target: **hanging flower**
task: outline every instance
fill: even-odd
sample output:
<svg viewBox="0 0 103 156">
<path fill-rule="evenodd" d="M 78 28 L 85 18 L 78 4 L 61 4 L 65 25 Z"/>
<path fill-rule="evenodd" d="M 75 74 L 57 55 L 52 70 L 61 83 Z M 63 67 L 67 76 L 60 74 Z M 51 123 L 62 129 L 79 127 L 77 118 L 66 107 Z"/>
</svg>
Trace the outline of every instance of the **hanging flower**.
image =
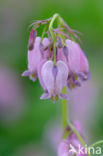
<svg viewBox="0 0 103 156">
<path fill-rule="evenodd" d="M 68 51 L 68 65 L 71 72 L 73 73 L 84 72 L 82 73 L 87 74 L 89 72 L 89 68 L 88 61 L 84 53 L 80 47 L 77 43 L 72 41 L 68 39 L 66 40 L 66 44 Z"/>
<path fill-rule="evenodd" d="M 89 76 L 89 68 L 88 61 L 84 53 L 78 44 L 68 39 L 66 41 L 66 45 L 68 52 L 66 55 L 68 55 L 67 57 L 67 61 L 68 67 L 70 71 L 70 73 L 68 77 L 68 87 L 71 89 L 76 87 L 77 86 L 81 86 L 81 81 L 87 80 Z"/>
<path fill-rule="evenodd" d="M 56 64 L 56 66 L 54 66 L 53 61 L 50 60 L 46 62 L 42 65 L 40 67 L 39 72 L 40 70 L 39 78 L 41 85 L 43 88 L 45 92 L 41 97 L 41 99 L 47 99 L 52 98 L 54 102 L 59 98 L 57 97 L 63 98 L 67 98 L 65 94 L 64 96 L 61 92 L 64 87 L 65 86 L 66 86 L 68 74 L 69 71 L 67 65 L 62 61 L 58 61 Z"/>
<path fill-rule="evenodd" d="M 41 38 L 40 37 L 36 37 L 35 41 L 33 45 L 33 49 L 32 50 L 28 50 L 28 70 L 24 71 L 25 72 L 21 75 L 24 76 L 29 76 L 31 80 L 35 81 L 37 77 L 37 69 L 38 65 L 40 62 L 42 57 L 40 52 L 40 48 L 39 47 Z"/>
<path fill-rule="evenodd" d="M 69 129 L 69 133 L 71 131 L 70 135 L 68 136 L 67 137 L 67 138 L 61 141 L 58 148 L 58 156 L 73 156 L 71 155 L 80 156 L 88 156 L 87 152 L 86 154 L 87 150 L 86 152 L 85 147 L 82 146 L 80 141 L 75 134 L 69 126 L 66 130 L 68 131 Z M 82 129 L 80 124 L 77 120 L 74 124 L 75 129 L 77 130 L 79 134 L 80 134 L 83 138 Z"/>
<path fill-rule="evenodd" d="M 45 99 L 52 98 L 54 102 L 55 101 L 59 98 L 58 97 L 66 98 L 66 96 L 61 94 L 63 87 L 66 86 L 70 89 L 74 88 L 77 86 L 81 86 L 81 81 L 87 80 L 89 75 L 89 68 L 88 61 L 84 53 L 80 47 L 76 42 L 72 41 L 70 35 L 75 36 L 73 37 L 77 39 L 78 37 L 75 32 L 77 32 L 68 27 L 69 26 L 63 21 L 62 17 L 58 19 L 59 24 L 57 28 L 56 29 L 52 28 L 55 17 L 56 19 L 58 16 L 58 14 L 57 14 L 53 16 L 53 20 L 52 18 L 46 20 L 38 21 L 34 22 L 32 26 L 33 26 L 33 28 L 30 32 L 29 42 L 28 47 L 28 69 L 21 75 L 24 76 L 28 76 L 31 80 L 35 81 L 38 76 L 41 85 L 45 92 L 41 97 L 41 99 Z M 47 27 L 44 27 L 41 37 L 37 37 L 37 29 L 40 25 L 44 25 Z"/>
<path fill-rule="evenodd" d="M 22 75 L 23 76 L 29 76 L 29 78 L 33 81 L 35 81 L 37 77 L 37 73 L 38 65 L 40 64 L 41 60 L 45 58 L 46 59 L 48 58 L 49 54 L 49 42 L 48 38 L 44 38 L 42 42 L 41 43 L 41 38 L 39 37 L 35 37 L 35 33 L 34 32 L 36 31 L 31 30 L 29 39 L 28 50 L 28 70 L 24 71 Z M 42 49 L 41 47 L 42 44 Z"/>
</svg>

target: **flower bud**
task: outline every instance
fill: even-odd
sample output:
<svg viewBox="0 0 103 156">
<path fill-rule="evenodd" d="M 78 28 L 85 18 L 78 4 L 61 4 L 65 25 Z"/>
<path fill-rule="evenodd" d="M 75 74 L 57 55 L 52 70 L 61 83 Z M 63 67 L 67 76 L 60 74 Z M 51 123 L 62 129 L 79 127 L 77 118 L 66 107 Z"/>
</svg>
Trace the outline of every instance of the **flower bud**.
<svg viewBox="0 0 103 156">
<path fill-rule="evenodd" d="M 30 32 L 29 41 L 28 45 L 28 49 L 31 50 L 33 49 L 35 39 L 37 35 L 37 31 L 36 31 L 32 29 Z"/>
<path fill-rule="evenodd" d="M 42 56 L 45 60 L 45 58 L 48 59 L 50 51 L 50 42 L 48 38 L 44 38 L 41 44 L 40 45 L 41 49 L 40 47 Z"/>
</svg>

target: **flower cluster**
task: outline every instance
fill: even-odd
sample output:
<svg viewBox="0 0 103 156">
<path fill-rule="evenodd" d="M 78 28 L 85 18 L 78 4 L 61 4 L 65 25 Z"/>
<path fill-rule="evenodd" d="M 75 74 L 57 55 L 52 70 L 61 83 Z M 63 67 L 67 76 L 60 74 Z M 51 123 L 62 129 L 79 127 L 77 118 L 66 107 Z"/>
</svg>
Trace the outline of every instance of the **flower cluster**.
<svg viewBox="0 0 103 156">
<path fill-rule="evenodd" d="M 33 27 L 30 33 L 28 48 L 28 70 L 24 71 L 25 72 L 21 75 L 24 76 L 29 76 L 30 79 L 34 81 L 35 81 L 38 76 L 38 78 L 42 87 L 44 91 L 43 96 L 42 94 L 41 99 L 47 99 L 51 98 L 54 102 L 59 98 L 62 98 L 67 99 L 67 95 L 63 94 L 62 93 L 62 89 L 66 86 L 70 89 L 74 88 L 77 86 L 81 86 L 81 81 L 87 80 L 88 78 L 89 72 L 89 68 L 88 61 L 84 53 L 80 47 L 79 44 L 72 40 L 73 36 L 77 39 L 77 36 L 74 31 L 74 30 L 70 29 L 67 25 L 60 17 L 56 16 L 54 16 L 54 17 L 47 20 L 37 21 L 33 23 Z M 37 36 L 37 30 L 36 30 L 41 24 L 45 25 L 42 35 L 42 37 Z M 56 30 L 52 27 L 53 23 L 56 18 L 57 18 L 59 22 L 58 23 Z M 68 36 L 72 36 L 72 38 L 70 37 Z M 48 26 L 48 31 L 47 29 Z M 46 37 L 44 36 L 47 35 Z"/>
</svg>

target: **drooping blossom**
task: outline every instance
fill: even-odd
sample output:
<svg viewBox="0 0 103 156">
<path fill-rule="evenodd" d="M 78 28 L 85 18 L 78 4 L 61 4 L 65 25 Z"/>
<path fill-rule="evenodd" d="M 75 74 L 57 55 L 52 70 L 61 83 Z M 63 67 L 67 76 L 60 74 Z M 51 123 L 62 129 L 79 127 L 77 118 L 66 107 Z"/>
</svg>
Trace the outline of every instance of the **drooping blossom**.
<svg viewBox="0 0 103 156">
<path fill-rule="evenodd" d="M 74 154 L 77 156 L 84 156 L 82 155 L 87 156 L 88 156 L 86 152 L 85 151 L 85 147 L 82 146 L 81 143 L 77 137 L 74 132 L 73 133 L 71 129 L 71 132 L 69 136 L 65 139 L 60 142 L 58 149 L 58 156 L 72 156 Z M 74 126 L 78 132 L 81 136 L 83 135 L 82 132 L 81 126 L 79 122 L 77 120 L 74 124 Z M 79 147 L 82 147 L 82 150 L 80 151 L 79 152 Z M 68 126 L 68 128 L 70 132 L 70 128 Z"/>
<path fill-rule="evenodd" d="M 28 70 L 24 71 L 25 72 L 21 75 L 24 76 L 29 76 L 31 80 L 35 81 L 37 77 L 37 72 L 38 66 L 41 60 L 45 58 L 46 59 L 48 57 L 49 53 L 49 48 L 48 50 L 49 44 L 49 40 L 46 38 L 43 39 L 42 44 L 42 51 L 40 47 L 41 43 L 41 38 L 39 37 L 35 37 L 35 32 L 32 30 L 31 30 L 29 39 L 28 50 Z"/>
<path fill-rule="evenodd" d="M 72 41 L 67 39 L 66 41 L 66 45 L 68 49 L 68 66 L 70 70 L 71 74 L 68 77 L 68 87 L 71 88 L 75 88 L 75 86 L 81 86 L 81 81 L 86 80 L 88 77 L 89 72 L 89 68 L 88 61 L 84 53 L 78 44 Z"/>
<path fill-rule="evenodd" d="M 81 86 L 81 81 L 86 80 L 88 78 L 89 74 L 89 68 L 88 61 L 84 53 L 80 47 L 77 43 L 69 39 L 68 38 L 65 42 L 66 44 L 67 45 L 61 48 L 58 48 L 57 55 L 57 59 L 60 60 L 64 61 L 66 63 L 68 67 L 70 72 L 69 71 L 68 79 L 67 83 L 69 88 L 71 89 L 76 87 L 77 86 Z"/>
<path fill-rule="evenodd" d="M 49 39 L 45 37 L 40 44 L 40 48 L 43 60 L 44 59 L 48 59 L 50 57 L 51 59 L 52 53 L 51 51 L 50 53 L 50 43 Z"/>
<path fill-rule="evenodd" d="M 39 62 L 40 64 L 41 57 L 40 48 L 39 47 L 41 38 L 40 37 L 36 37 L 35 42 L 33 44 L 33 49 L 32 50 L 28 50 L 28 70 L 24 71 L 25 72 L 21 75 L 24 76 L 29 76 L 31 80 L 35 81 L 37 77 L 37 69 Z"/>
<path fill-rule="evenodd" d="M 66 86 L 70 89 L 74 88 L 77 86 L 81 86 L 81 81 L 87 80 L 89 75 L 89 68 L 88 61 L 84 53 L 80 47 L 77 43 L 71 40 L 71 37 L 69 37 L 68 33 L 72 35 L 77 39 L 78 38 L 76 34 L 74 33 L 77 32 L 73 30 L 62 20 L 63 27 L 62 25 L 62 27 L 57 24 L 58 25 L 56 29 L 52 28 L 51 27 L 54 21 L 51 21 L 51 17 L 50 19 L 46 20 L 37 21 L 32 24 L 33 27 L 30 33 L 28 48 L 28 70 L 27 70 L 21 75 L 25 76 L 29 76 L 31 80 L 35 81 L 38 76 L 41 85 L 44 90 L 45 93 L 41 96 L 41 99 L 47 99 L 52 98 L 54 102 L 55 101 L 59 98 L 67 98 L 67 96 L 61 94 L 63 87 Z M 44 27 L 41 37 L 37 37 L 37 28 L 42 24 L 44 24 L 48 27 Z M 59 18 L 61 24 L 61 17 L 60 19 Z M 57 16 L 56 14 L 54 17 Z"/>
<path fill-rule="evenodd" d="M 58 97 L 62 98 L 66 98 L 66 95 L 62 94 L 61 92 L 64 87 L 65 86 L 66 86 L 68 74 L 69 71 L 67 65 L 62 61 L 58 61 L 55 67 L 53 61 L 49 60 L 50 61 L 46 61 L 43 65 L 42 64 L 39 70 L 40 71 L 39 78 L 41 85 L 43 88 L 45 92 L 44 93 L 41 97 L 41 99 L 47 99 L 52 98 L 54 102 L 55 102 Z"/>
</svg>

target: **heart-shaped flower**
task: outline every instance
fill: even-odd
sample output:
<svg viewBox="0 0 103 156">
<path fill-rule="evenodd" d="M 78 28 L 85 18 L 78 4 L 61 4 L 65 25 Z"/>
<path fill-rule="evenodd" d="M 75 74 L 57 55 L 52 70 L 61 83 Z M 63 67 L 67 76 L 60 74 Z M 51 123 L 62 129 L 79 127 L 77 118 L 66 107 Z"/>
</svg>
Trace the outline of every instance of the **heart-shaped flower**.
<svg viewBox="0 0 103 156">
<path fill-rule="evenodd" d="M 25 72 L 21 75 L 24 76 L 29 76 L 31 80 L 35 81 L 37 77 L 37 71 L 38 65 L 40 62 L 42 57 L 41 54 L 39 46 L 40 46 L 40 42 L 41 38 L 40 37 L 36 37 L 35 41 L 33 45 L 33 49 L 32 50 L 28 50 L 28 70 L 24 71 Z"/>
<path fill-rule="evenodd" d="M 57 49 L 57 60 L 61 60 L 66 63 L 70 72 L 69 73 L 68 80 L 67 84 L 70 89 L 75 88 L 77 86 L 81 86 L 81 80 L 86 80 L 89 76 L 89 68 L 88 61 L 84 53 L 80 47 L 77 43 L 68 39 L 66 41 L 66 46 Z"/>
<path fill-rule="evenodd" d="M 45 91 L 45 92 L 41 97 L 41 99 L 47 99 L 52 98 L 54 102 L 55 102 L 58 97 L 63 98 L 67 98 L 66 95 L 62 94 L 61 92 L 64 87 L 65 86 L 66 86 L 68 74 L 69 72 L 67 65 L 62 61 L 57 61 L 56 65 L 55 67 L 53 61 L 49 60 L 50 61 L 46 61 L 43 65 L 40 66 L 41 70 L 39 70 L 41 74 L 39 74 L 39 78 L 41 85 Z"/>
</svg>

